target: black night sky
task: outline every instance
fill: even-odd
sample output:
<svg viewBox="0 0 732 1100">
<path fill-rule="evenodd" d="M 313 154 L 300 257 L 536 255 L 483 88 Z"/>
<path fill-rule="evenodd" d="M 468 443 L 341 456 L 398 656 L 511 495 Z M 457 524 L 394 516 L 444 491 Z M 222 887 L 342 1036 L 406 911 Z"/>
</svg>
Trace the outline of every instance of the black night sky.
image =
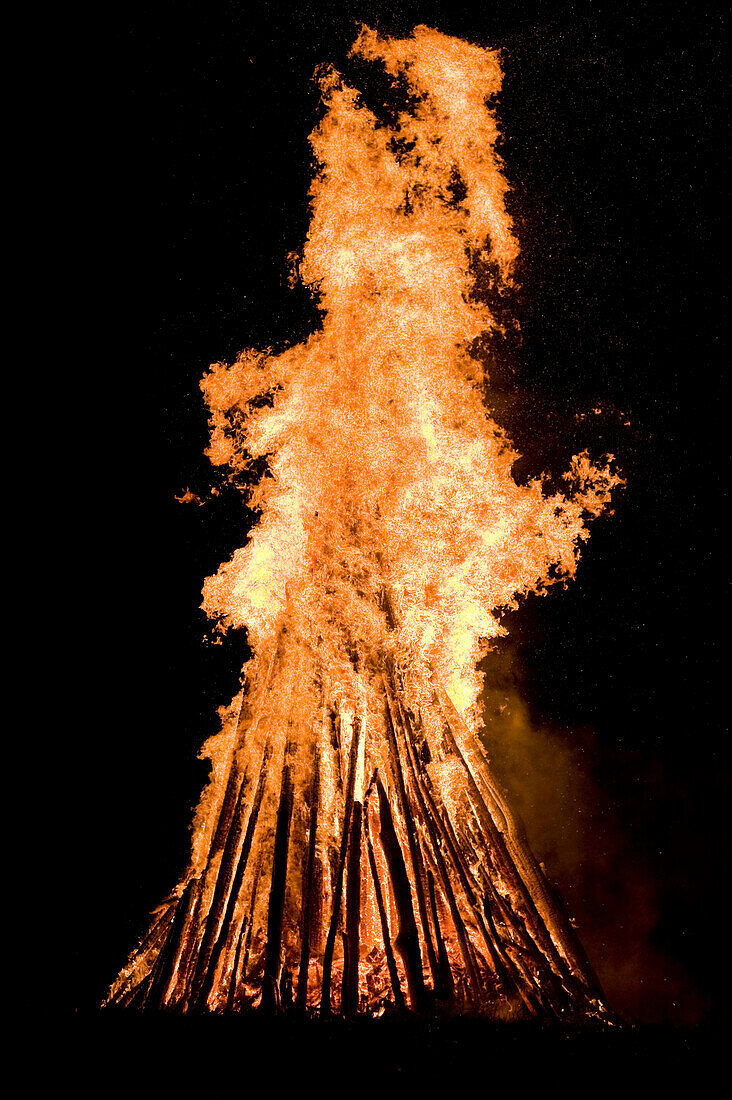
<svg viewBox="0 0 732 1100">
<path fill-rule="evenodd" d="M 207 772 L 196 751 L 215 726 L 215 710 L 236 691 L 246 640 L 234 634 L 217 646 L 198 606 L 202 581 L 243 542 L 249 521 L 238 494 L 229 488 L 199 507 L 174 500 L 186 487 L 203 496 L 216 475 L 203 456 L 207 426 L 197 382 L 210 362 L 234 357 L 241 348 L 297 342 L 318 319 L 308 295 L 287 285 L 287 253 L 300 247 L 308 226 L 309 133 L 317 121 L 318 94 L 311 74 L 322 61 L 347 71 L 346 53 L 361 20 L 398 36 L 420 23 L 504 51 L 505 83 L 499 107 L 511 207 L 522 248 L 520 290 L 510 304 L 522 331 L 496 347 L 491 404 L 523 457 L 519 474 L 562 473 L 577 450 L 614 454 L 627 481 L 613 515 L 597 522 L 575 583 L 509 615 L 511 688 L 524 699 L 532 730 L 513 759 L 508 747 L 495 754 L 549 872 L 561 886 L 598 970 L 622 1013 L 645 1024 L 689 1028 L 722 1023 L 726 977 L 719 968 L 728 859 L 726 735 L 718 714 L 727 686 L 721 651 L 726 556 L 722 552 L 722 302 L 717 271 L 721 231 L 721 6 L 699 2 L 456 2 L 298 0 L 260 3 L 159 3 L 107 20 L 103 55 L 110 59 L 100 98 L 90 89 L 86 106 L 95 166 L 86 214 L 94 258 L 88 311 L 96 380 L 81 407 L 79 558 L 87 594 L 82 657 L 70 686 L 79 715 L 75 863 L 65 883 L 77 926 L 63 1008 L 89 1017 L 187 857 L 190 815 Z"/>
</svg>

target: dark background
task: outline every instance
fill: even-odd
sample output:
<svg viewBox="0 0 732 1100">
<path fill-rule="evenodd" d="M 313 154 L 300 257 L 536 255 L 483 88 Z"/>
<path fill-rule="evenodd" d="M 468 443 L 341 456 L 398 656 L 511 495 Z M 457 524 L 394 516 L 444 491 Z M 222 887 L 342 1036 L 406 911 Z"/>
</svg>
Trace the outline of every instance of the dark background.
<svg viewBox="0 0 732 1100">
<path fill-rule="evenodd" d="M 699 3 L 340 3 L 165 3 L 119 10 L 98 33 L 94 80 L 82 71 L 81 121 L 88 135 L 89 168 L 80 181 L 81 224 L 89 247 L 89 288 L 78 314 L 91 369 L 72 373 L 76 458 L 68 527 L 84 595 L 73 616 L 79 636 L 64 689 L 76 717 L 68 742 L 72 763 L 73 856 L 63 872 L 74 943 L 60 997 L 64 1009 L 92 1016 L 155 905 L 172 886 L 186 861 L 191 813 L 207 772 L 195 753 L 216 726 L 215 710 L 235 692 L 247 645 L 238 634 L 215 646 L 199 608 L 201 583 L 244 540 L 249 520 L 235 491 L 225 489 L 200 507 L 173 499 L 188 487 L 203 497 L 215 474 L 202 455 L 207 428 L 197 383 L 210 361 L 231 359 L 243 346 L 279 346 L 302 338 L 318 317 L 305 291 L 288 289 L 286 254 L 301 245 L 307 228 L 308 134 L 317 121 L 316 65 L 328 60 L 341 69 L 360 20 L 399 36 L 420 22 L 504 52 L 505 84 L 499 107 L 512 211 L 522 247 L 520 290 L 510 304 L 522 331 L 495 348 L 492 406 L 524 456 L 519 474 L 562 473 L 577 449 L 614 453 L 627 481 L 613 515 L 598 521 L 574 584 L 509 615 L 512 642 L 499 653 L 490 684 L 523 703 L 520 737 L 496 748 L 496 762 L 525 816 L 534 845 L 561 887 L 615 1006 L 632 1020 L 681 1028 L 718 1025 L 725 1015 L 724 906 L 728 872 L 726 733 L 717 715 L 728 688 L 721 652 L 724 617 L 722 329 L 725 302 L 717 269 L 721 230 L 722 5 Z"/>
</svg>

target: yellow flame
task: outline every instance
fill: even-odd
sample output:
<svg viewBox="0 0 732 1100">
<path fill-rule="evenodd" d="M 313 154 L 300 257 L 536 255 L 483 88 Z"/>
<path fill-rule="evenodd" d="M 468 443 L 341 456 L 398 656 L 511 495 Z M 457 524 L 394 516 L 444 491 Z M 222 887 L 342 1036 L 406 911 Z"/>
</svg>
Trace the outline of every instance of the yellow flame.
<svg viewBox="0 0 732 1100">
<path fill-rule="evenodd" d="M 276 358 L 246 351 L 231 368 L 217 363 L 201 384 L 212 412 L 210 459 L 241 467 L 249 456 L 268 456 L 270 474 L 256 496 L 263 515 L 248 544 L 205 585 L 204 608 L 228 624 L 248 627 L 255 649 L 278 628 L 286 586 L 305 616 L 308 634 L 330 640 L 334 662 L 339 643 L 333 624 L 334 590 L 337 613 L 366 647 L 383 644 L 382 629 L 366 605 L 381 584 L 392 591 L 399 622 L 395 645 L 407 655 L 434 662 L 460 712 L 468 713 L 480 686 L 474 669 L 486 640 L 502 632 L 496 613 L 523 594 L 575 573 L 578 542 L 587 537 L 582 512 L 599 513 L 617 479 L 579 455 L 570 471 L 579 489 L 573 498 L 546 494 L 539 480 L 520 487 L 510 475 L 516 453 L 484 409 L 475 365 L 466 350 L 473 337 L 495 324 L 486 306 L 471 301 L 470 249 L 481 249 L 508 280 L 518 249 L 504 201 L 507 187 L 495 149 L 498 125 L 485 99 L 501 87 L 498 55 L 419 26 L 408 40 L 393 42 L 364 27 L 353 51 L 404 78 L 419 102 L 401 116 L 394 131 L 380 123 L 333 71 L 322 79 L 327 112 L 310 139 L 320 167 L 311 189 L 312 219 L 300 266 L 301 277 L 318 291 L 323 312 L 323 330 Z M 449 188 L 458 175 L 466 197 L 456 203 Z M 251 400 L 271 393 L 271 404 L 254 408 Z"/>
<path fill-rule="evenodd" d="M 332 969 L 328 999 L 354 994 L 353 959 L 358 958 L 357 992 L 377 1015 L 406 982 L 418 1008 L 419 982 L 406 952 L 404 874 L 418 906 L 423 954 L 440 935 L 456 985 L 496 1012 L 533 1011 L 542 965 L 564 980 L 582 968 L 509 811 L 500 803 L 477 737 L 478 662 L 491 640 L 504 632 L 500 613 L 523 595 L 574 575 L 587 520 L 607 506 L 618 477 L 581 454 L 570 463 L 568 495 L 547 492 L 540 478 L 520 486 L 511 475 L 517 454 L 484 407 L 484 369 L 468 352 L 476 336 L 497 325 L 488 307 L 471 295 L 476 255 L 502 287 L 510 283 L 518 248 L 505 204 L 507 186 L 495 148 L 499 130 L 489 100 L 502 84 L 498 54 L 418 26 L 411 37 L 397 42 L 364 28 L 352 50 L 402 81 L 412 98 L 394 126 L 383 125 L 333 70 L 321 78 L 326 111 L 310 140 L 320 168 L 310 190 L 312 218 L 298 274 L 319 298 L 323 327 L 279 356 L 247 349 L 233 365 L 214 364 L 200 384 L 210 410 L 210 460 L 241 474 L 256 459 L 266 459 L 267 472 L 250 494 L 261 517 L 244 545 L 205 582 L 202 607 L 224 627 L 246 627 L 253 652 L 248 685 L 221 714 L 222 729 L 202 750 L 212 761 L 211 779 L 196 813 L 191 868 L 176 897 L 190 896 L 170 976 L 161 966 L 162 1003 L 192 1005 L 200 995 L 212 1009 L 258 1005 L 267 990 L 287 994 L 275 970 L 297 979 L 310 1007 L 318 1007 L 327 953 Z M 117 979 L 111 995 L 124 999 L 132 985 L 148 979 L 160 948 L 154 935 Z M 362 837 L 375 835 L 386 796 L 393 820 L 365 856 Z M 480 931 L 481 913 L 497 904 L 504 914 L 503 930 Z M 451 857 L 426 826 L 432 821 L 465 855 Z M 434 990 L 442 983 L 436 958 L 422 958 Z M 242 837 L 244 809 L 253 833 Z M 386 959 L 393 937 L 399 958 Z M 212 986 L 203 994 L 206 966 Z"/>
</svg>

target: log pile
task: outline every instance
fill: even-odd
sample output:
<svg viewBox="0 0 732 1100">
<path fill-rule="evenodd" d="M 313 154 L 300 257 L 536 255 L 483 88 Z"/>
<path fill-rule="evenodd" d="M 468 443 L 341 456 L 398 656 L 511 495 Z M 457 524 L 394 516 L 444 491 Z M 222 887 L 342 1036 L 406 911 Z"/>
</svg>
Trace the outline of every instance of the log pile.
<svg viewBox="0 0 732 1100">
<path fill-rule="evenodd" d="M 569 920 L 529 848 L 522 828 L 496 784 L 479 739 L 463 722 L 435 677 L 418 690 L 390 654 L 354 654 L 354 667 L 366 688 L 360 710 L 344 702 L 298 641 L 295 629 L 284 625 L 260 691 L 249 691 L 255 706 L 242 703 L 225 782 L 221 787 L 207 851 L 153 916 L 150 929 L 111 988 L 106 1004 L 148 1011 L 356 1016 L 412 1013 L 422 1017 L 473 1015 L 499 1019 L 610 1020 L 600 988 Z M 302 708 L 310 701 L 317 718 L 302 727 Z M 296 646 L 303 648 L 300 661 L 287 661 Z M 279 699 L 276 715 L 268 707 L 268 698 Z"/>
</svg>

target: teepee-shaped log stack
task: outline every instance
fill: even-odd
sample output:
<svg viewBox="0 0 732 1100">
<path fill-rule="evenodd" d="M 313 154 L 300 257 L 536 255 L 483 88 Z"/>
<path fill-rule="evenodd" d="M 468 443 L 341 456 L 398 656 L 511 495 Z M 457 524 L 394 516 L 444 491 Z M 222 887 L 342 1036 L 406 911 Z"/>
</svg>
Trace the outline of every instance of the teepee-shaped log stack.
<svg viewBox="0 0 732 1100">
<path fill-rule="evenodd" d="M 110 991 L 108 1004 L 180 1011 L 239 1012 L 256 1008 L 271 1012 L 347 1015 L 410 1011 L 423 1015 L 465 1013 L 512 1019 L 538 1015 L 564 1019 L 606 1016 L 597 983 L 568 920 L 529 848 L 522 829 L 493 782 L 485 754 L 436 681 L 428 685 L 429 703 L 414 706 L 410 676 L 385 655 L 353 655 L 365 702 L 361 709 L 344 706 L 326 683 L 325 673 L 285 620 L 264 676 L 241 704 L 225 783 L 220 784 L 219 800 L 205 861 L 154 914 L 153 926 Z M 312 720 L 303 728 L 297 717 L 310 702 Z"/>
</svg>

